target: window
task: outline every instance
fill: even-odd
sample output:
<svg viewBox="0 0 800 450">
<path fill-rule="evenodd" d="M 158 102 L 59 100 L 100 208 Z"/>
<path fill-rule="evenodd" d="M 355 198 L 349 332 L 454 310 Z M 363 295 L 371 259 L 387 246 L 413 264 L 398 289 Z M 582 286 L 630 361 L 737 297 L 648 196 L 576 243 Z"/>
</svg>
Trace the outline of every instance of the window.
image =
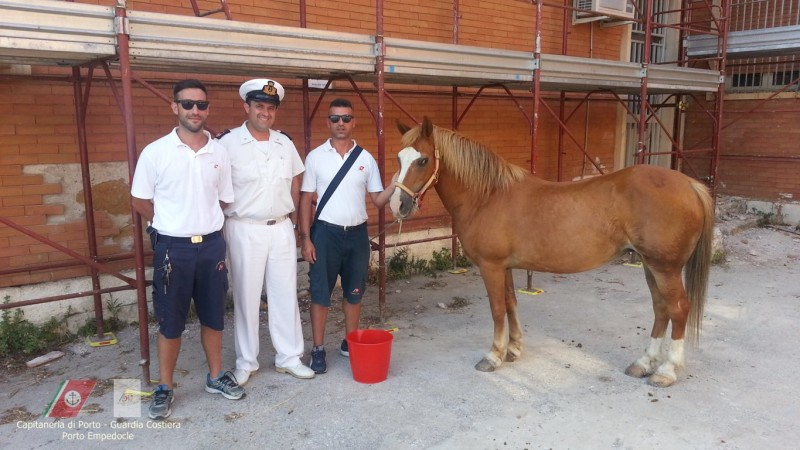
<svg viewBox="0 0 800 450">
<path fill-rule="evenodd" d="M 791 83 L 800 78 L 800 70 L 796 70 L 792 71 L 775 72 L 773 75 L 773 86 L 783 86 Z"/>
<path fill-rule="evenodd" d="M 760 87 L 761 83 L 762 73 L 746 73 L 744 74 L 733 74 L 731 77 L 731 86 L 735 88 L 738 87 Z"/>
</svg>

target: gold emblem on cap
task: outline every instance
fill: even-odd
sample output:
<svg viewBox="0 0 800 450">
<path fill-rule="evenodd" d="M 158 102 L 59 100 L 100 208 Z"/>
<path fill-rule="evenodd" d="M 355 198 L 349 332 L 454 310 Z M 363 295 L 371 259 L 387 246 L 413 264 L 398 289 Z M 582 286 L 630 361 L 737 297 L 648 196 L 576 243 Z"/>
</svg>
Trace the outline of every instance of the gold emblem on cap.
<svg viewBox="0 0 800 450">
<path fill-rule="evenodd" d="M 274 82 L 273 81 L 269 81 L 267 85 L 263 86 L 262 91 L 264 93 L 271 96 L 277 96 L 278 94 L 277 88 L 274 86 Z"/>
</svg>

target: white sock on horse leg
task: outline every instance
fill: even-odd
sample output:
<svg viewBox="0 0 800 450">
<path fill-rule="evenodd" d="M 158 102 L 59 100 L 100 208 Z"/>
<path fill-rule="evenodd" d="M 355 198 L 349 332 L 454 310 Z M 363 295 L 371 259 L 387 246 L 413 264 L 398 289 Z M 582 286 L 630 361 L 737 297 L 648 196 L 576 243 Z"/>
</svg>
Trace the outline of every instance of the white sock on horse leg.
<svg viewBox="0 0 800 450">
<path fill-rule="evenodd" d="M 663 341 L 663 338 L 651 338 L 647 348 L 645 354 L 637 360 L 635 364 L 644 368 L 647 373 L 652 373 L 657 365 L 660 358 L 661 349 Z"/>
</svg>

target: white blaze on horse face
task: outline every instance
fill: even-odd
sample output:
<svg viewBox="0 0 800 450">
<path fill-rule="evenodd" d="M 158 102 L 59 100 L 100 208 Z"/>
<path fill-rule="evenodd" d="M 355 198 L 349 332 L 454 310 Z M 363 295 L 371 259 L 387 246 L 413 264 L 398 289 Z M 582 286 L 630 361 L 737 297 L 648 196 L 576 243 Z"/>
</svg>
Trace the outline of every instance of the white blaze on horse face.
<svg viewBox="0 0 800 450">
<path fill-rule="evenodd" d="M 398 157 L 400 164 L 400 172 L 398 178 L 401 182 L 405 177 L 411 165 L 414 161 L 422 156 L 421 153 L 412 147 L 407 147 L 398 152 Z"/>
<path fill-rule="evenodd" d="M 414 161 L 422 156 L 421 153 L 412 147 L 407 147 L 398 152 L 398 157 L 400 164 L 400 170 L 397 181 L 402 184 L 404 180 L 409 168 Z M 403 191 L 396 188 L 390 199 L 390 207 L 395 217 L 400 217 L 401 210 L 400 212 L 401 203 L 400 196 Z"/>
</svg>

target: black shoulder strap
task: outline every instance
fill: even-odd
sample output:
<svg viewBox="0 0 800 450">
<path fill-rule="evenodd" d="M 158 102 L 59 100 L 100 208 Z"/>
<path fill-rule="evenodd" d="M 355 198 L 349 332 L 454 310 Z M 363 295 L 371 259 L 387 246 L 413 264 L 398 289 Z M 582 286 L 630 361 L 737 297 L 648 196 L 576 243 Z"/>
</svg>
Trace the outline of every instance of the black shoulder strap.
<svg viewBox="0 0 800 450">
<path fill-rule="evenodd" d="M 291 141 L 293 141 L 292 137 L 287 133 L 281 130 L 276 130 L 280 133 L 284 135 Z"/>
<path fill-rule="evenodd" d="M 215 136 L 215 139 L 219 140 L 220 139 L 224 136 L 230 133 L 231 131 L 230 129 L 226 129 L 219 133 Z"/>
<path fill-rule="evenodd" d="M 355 161 L 363 150 L 363 148 L 357 145 L 351 154 L 337 173 L 318 203 L 313 223 L 318 219 L 323 208 Z"/>
</svg>

